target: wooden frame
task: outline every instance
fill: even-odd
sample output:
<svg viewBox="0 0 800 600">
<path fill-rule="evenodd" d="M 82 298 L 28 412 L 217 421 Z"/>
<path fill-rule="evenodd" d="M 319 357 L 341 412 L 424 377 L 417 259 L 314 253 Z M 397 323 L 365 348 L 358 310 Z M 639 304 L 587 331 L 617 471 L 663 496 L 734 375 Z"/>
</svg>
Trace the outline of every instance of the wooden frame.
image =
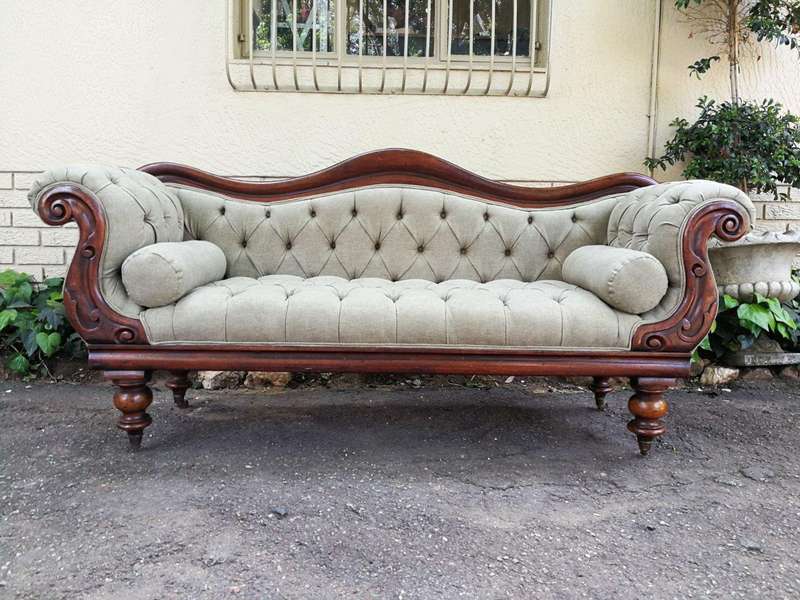
<svg viewBox="0 0 800 600">
<path fill-rule="evenodd" d="M 92 194 L 76 184 L 62 184 L 47 189 L 37 206 L 42 220 L 53 226 L 75 220 L 81 232 L 78 247 L 65 281 L 65 306 L 69 320 L 88 345 L 90 366 L 103 370 L 119 388 L 114 403 L 123 413 L 118 426 L 127 431 L 133 444 L 138 447 L 143 429 L 151 423 L 146 409 L 153 397 L 146 384 L 153 369 L 166 369 L 175 374 L 170 383 L 177 405 L 185 406 L 186 370 L 211 369 L 364 372 L 407 372 L 452 374 L 589 375 L 596 378 L 593 388 L 599 408 L 609 390 L 608 377 L 629 376 L 636 391 L 628 406 L 635 417 L 628 426 L 637 436 L 642 453 L 646 453 L 653 439 L 665 432 L 661 419 L 668 409 L 661 396 L 673 378 L 688 375 L 691 352 L 706 334 L 716 314 L 718 296 L 707 253 L 707 241 L 713 234 L 725 240 L 739 239 L 748 229 L 748 217 L 739 205 L 727 199 L 705 203 L 691 214 L 682 231 L 684 295 L 677 309 L 662 321 L 640 325 L 635 331 L 630 352 L 494 349 L 329 346 L 149 344 L 140 321 L 120 314 L 107 304 L 99 288 L 100 265 L 107 228 L 103 208 Z M 655 184 L 651 178 L 637 174 L 610 175 L 583 183 L 552 188 L 533 188 L 493 182 L 428 154 L 396 149 L 368 153 L 307 176 L 272 182 L 248 182 L 220 177 L 183 165 L 156 163 L 141 168 L 165 182 L 186 185 L 249 201 L 266 203 L 379 184 L 420 185 L 527 208 L 564 206 Z"/>
</svg>

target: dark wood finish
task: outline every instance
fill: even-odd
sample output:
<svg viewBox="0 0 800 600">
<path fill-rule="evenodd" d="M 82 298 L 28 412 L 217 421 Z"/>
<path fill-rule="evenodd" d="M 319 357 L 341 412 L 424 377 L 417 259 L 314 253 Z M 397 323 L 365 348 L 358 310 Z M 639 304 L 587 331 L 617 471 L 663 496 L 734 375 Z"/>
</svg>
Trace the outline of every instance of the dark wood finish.
<svg viewBox="0 0 800 600">
<path fill-rule="evenodd" d="M 186 391 L 190 386 L 190 383 L 186 371 L 172 371 L 172 377 L 166 382 L 166 386 L 172 390 L 174 404 L 179 408 L 184 409 L 189 408 L 189 404 L 185 397 Z"/>
<path fill-rule="evenodd" d="M 594 377 L 593 382 L 590 387 L 594 394 L 597 409 L 602 411 L 605 410 L 605 399 L 608 393 L 612 392 L 613 388 L 610 384 L 610 378 L 606 377 Z"/>
<path fill-rule="evenodd" d="M 120 314 L 110 307 L 102 296 L 99 283 L 101 259 L 107 228 L 104 212 L 96 198 L 83 187 L 72 184 L 54 186 L 46 191 L 39 201 L 38 213 L 44 222 L 50 225 L 62 225 L 70 221 L 76 221 L 80 236 L 75 255 L 65 278 L 64 291 L 64 301 L 67 317 L 75 329 L 87 343 L 147 344 L 148 340 L 140 321 Z"/>
<path fill-rule="evenodd" d="M 592 375 L 597 383 L 614 376 L 635 377 L 637 393 L 630 402 L 635 418 L 628 427 L 636 433 L 644 454 L 663 429 L 660 419 L 666 411 L 661 395 L 671 377 L 688 376 L 690 353 L 708 330 L 716 312 L 717 293 L 707 254 L 707 241 L 713 233 L 725 240 L 735 240 L 746 232 L 748 220 L 740 206 L 730 201 L 711 202 L 693 213 L 683 229 L 683 262 L 686 292 L 677 310 L 662 321 L 639 326 L 634 333 L 631 351 L 536 351 L 513 349 L 436 348 L 248 345 L 149 345 L 141 321 L 119 314 L 106 303 L 100 291 L 100 266 L 107 226 L 103 210 L 95 196 L 79 185 L 63 184 L 47 189 L 37 206 L 42 220 L 53 226 L 75 221 L 81 231 L 78 246 L 65 281 L 65 304 L 67 316 L 78 333 L 88 342 L 90 366 L 107 370 L 106 376 L 119 387 L 113 401 L 123 414 L 118 425 L 127 432 L 134 448 L 140 444 L 143 430 L 152 422 L 146 410 L 153 397 L 147 385 L 151 369 L 166 369 L 178 374 L 170 383 L 177 406 L 185 405 L 183 371 L 205 369 L 435 373 L 448 374 L 548 375 Z M 167 182 L 183 184 L 250 201 L 267 203 L 380 184 L 420 185 L 527 208 L 564 206 L 653 184 L 654 180 L 639 174 L 614 174 L 580 184 L 549 188 L 530 188 L 491 181 L 435 157 L 415 151 L 393 149 L 363 155 L 310 175 L 281 181 L 258 183 L 224 178 L 182 165 L 156 163 L 141 168 Z M 605 388 L 598 385 L 594 395 L 606 395 Z"/>
<path fill-rule="evenodd" d="M 147 385 L 150 378 L 150 372 L 142 370 L 123 370 L 119 371 L 105 371 L 104 376 L 119 388 L 113 396 L 114 406 L 122 413 L 117 424 L 119 428 L 127 432 L 131 447 L 135 450 L 140 449 L 144 429 L 151 424 L 152 420 L 146 410 L 151 403 L 153 398 L 151 389 Z"/>
<path fill-rule="evenodd" d="M 749 229 L 749 217 L 738 203 L 726 200 L 721 200 L 705 205 L 693 213 L 685 227 L 682 241 L 684 276 L 686 282 L 684 295 L 676 311 L 664 320 L 639 326 L 633 334 L 632 350 L 666 351 L 691 353 L 707 334 L 717 314 L 718 292 L 711 268 L 707 248 L 710 237 L 714 235 L 725 241 L 733 241 L 743 236 Z"/>
<path fill-rule="evenodd" d="M 107 370 L 231 370 L 334 372 L 378 372 L 444 374 L 544 375 L 561 376 L 582 375 L 671 377 L 688 375 L 690 371 L 689 357 L 683 354 L 665 353 L 568 351 L 532 351 L 516 349 L 487 351 L 479 348 L 429 348 L 389 347 L 290 346 L 176 345 L 159 345 L 153 346 L 92 345 L 89 350 L 90 367 Z"/>
<path fill-rule="evenodd" d="M 674 383 L 674 379 L 664 378 L 651 378 L 635 377 L 631 379 L 631 384 L 635 392 L 629 401 L 628 407 L 634 418 L 627 425 L 628 429 L 636 435 L 641 454 L 645 456 L 649 453 L 654 439 L 664 434 L 666 429 L 662 419 L 668 413 L 668 406 L 662 394 Z"/>
<path fill-rule="evenodd" d="M 623 173 L 605 176 L 581 183 L 550 188 L 537 188 L 507 184 L 487 179 L 430 154 L 408 149 L 385 149 L 360 155 L 320 171 L 308 175 L 270 182 L 250 182 L 217 176 L 192 167 L 171 163 L 153 163 L 139 168 L 166 182 L 188 185 L 238 198 L 266 202 L 297 198 L 380 184 L 397 184 L 426 186 L 523 207 L 550 207 L 581 202 L 654 184 L 654 179 L 638 173 Z"/>
</svg>

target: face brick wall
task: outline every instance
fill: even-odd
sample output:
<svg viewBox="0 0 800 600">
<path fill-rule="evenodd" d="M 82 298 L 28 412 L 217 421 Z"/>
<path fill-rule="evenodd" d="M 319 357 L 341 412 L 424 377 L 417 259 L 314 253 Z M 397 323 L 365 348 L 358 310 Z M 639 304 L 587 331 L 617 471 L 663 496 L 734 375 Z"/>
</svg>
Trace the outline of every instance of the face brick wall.
<svg viewBox="0 0 800 600">
<path fill-rule="evenodd" d="M 72 257 L 78 238 L 78 228 L 72 223 L 65 227 L 53 228 L 46 225 L 32 212 L 27 197 L 28 189 L 38 173 L 32 172 L 0 172 L 0 269 L 10 268 L 33 275 L 38 280 L 52 276 L 63 276 Z"/>
</svg>

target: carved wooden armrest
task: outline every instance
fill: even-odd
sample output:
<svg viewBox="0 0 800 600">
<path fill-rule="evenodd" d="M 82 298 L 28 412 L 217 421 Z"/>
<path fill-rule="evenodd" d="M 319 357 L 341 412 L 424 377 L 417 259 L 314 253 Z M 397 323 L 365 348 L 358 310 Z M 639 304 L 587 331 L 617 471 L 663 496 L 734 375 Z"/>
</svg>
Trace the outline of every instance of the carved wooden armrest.
<svg viewBox="0 0 800 600">
<path fill-rule="evenodd" d="M 148 344 L 139 316 L 140 307 L 130 299 L 121 281 L 120 268 L 125 258 L 139 248 L 161 241 L 180 241 L 183 236 L 183 212 L 179 201 L 173 192 L 152 176 L 134 170 L 111 167 L 70 167 L 45 173 L 34 184 L 29 195 L 33 209 L 46 224 L 59 226 L 74 221 L 78 226 L 80 234 L 78 245 L 65 279 L 64 295 L 66 313 L 78 333 L 89 343 Z"/>
<path fill-rule="evenodd" d="M 678 264 L 682 282 L 681 294 L 678 303 L 668 315 L 647 319 L 633 333 L 631 349 L 643 351 L 661 351 L 691 353 L 707 334 L 717 314 L 718 294 L 708 255 L 708 244 L 711 237 L 716 236 L 723 241 L 732 241 L 740 238 L 750 230 L 752 206 L 748 199 L 740 197 L 736 199 L 719 199 L 700 202 L 688 215 L 681 225 L 678 237 L 680 260 Z"/>
</svg>

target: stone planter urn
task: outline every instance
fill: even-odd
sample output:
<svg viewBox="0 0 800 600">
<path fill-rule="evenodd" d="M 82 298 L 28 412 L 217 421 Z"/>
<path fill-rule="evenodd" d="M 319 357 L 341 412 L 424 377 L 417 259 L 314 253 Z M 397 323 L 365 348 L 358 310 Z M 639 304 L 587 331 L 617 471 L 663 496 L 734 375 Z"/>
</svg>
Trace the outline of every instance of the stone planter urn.
<svg viewBox="0 0 800 600">
<path fill-rule="evenodd" d="M 766 298 L 775 298 L 781 301 L 788 301 L 800 294 L 800 284 L 792 280 L 791 273 L 793 262 L 800 251 L 800 231 L 787 230 L 786 232 L 753 232 L 734 242 L 726 243 L 717 241 L 709 247 L 709 255 L 714 275 L 720 293 L 729 295 L 743 302 L 753 302 L 757 293 Z"/>
</svg>

